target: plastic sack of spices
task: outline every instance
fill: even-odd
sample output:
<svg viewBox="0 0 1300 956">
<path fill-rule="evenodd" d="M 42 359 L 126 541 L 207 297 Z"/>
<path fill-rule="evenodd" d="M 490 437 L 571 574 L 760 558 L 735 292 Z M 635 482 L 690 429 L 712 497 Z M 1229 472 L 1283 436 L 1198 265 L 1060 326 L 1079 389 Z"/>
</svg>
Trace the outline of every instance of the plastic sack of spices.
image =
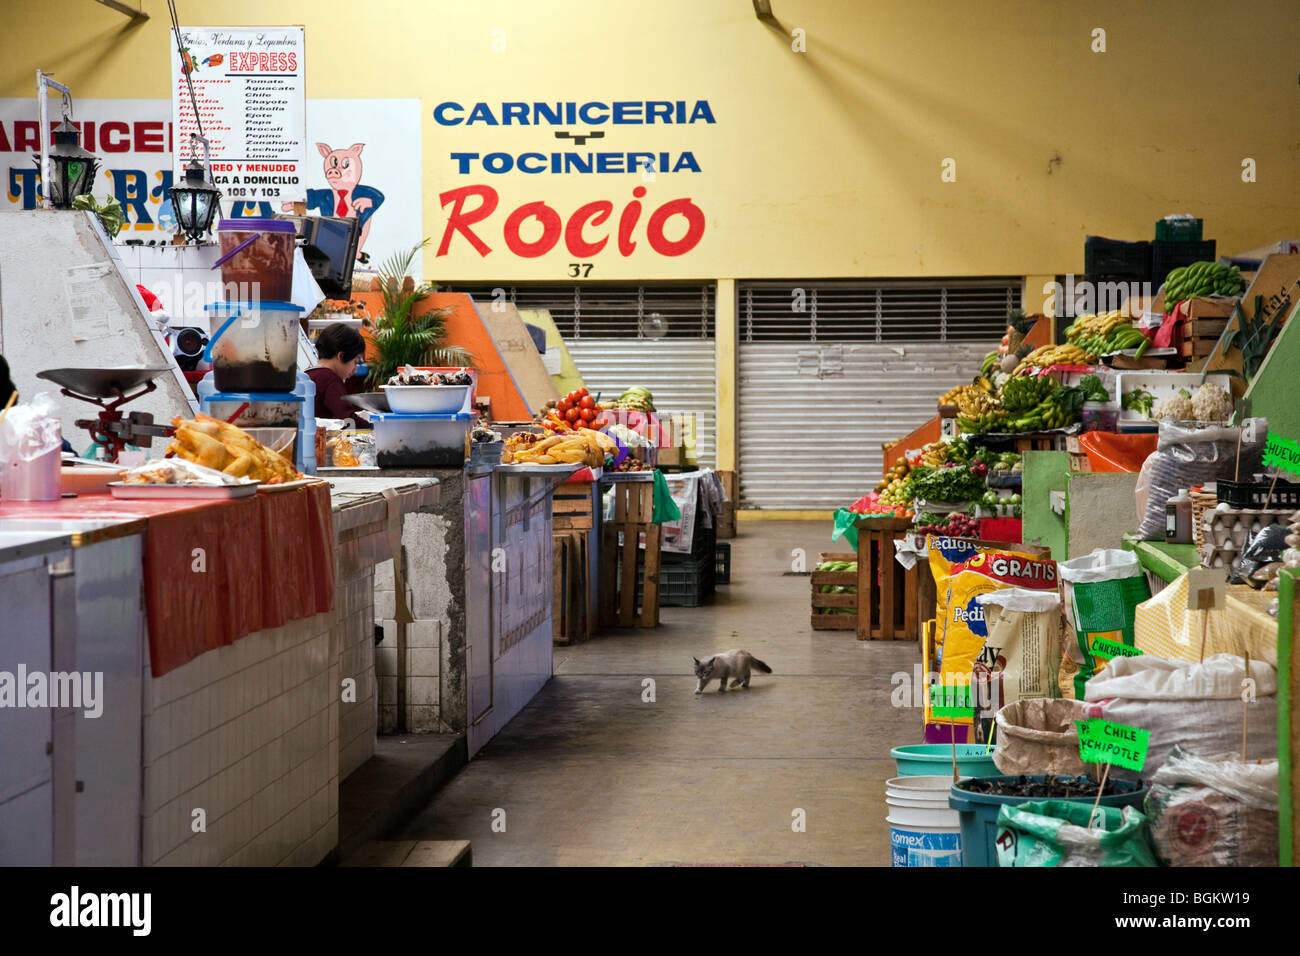
<svg viewBox="0 0 1300 956">
<path fill-rule="evenodd" d="M 1060 576 L 1063 583 L 1063 604 L 1067 629 L 1059 680 L 1060 690 L 1064 696 L 1083 700 L 1085 683 L 1114 657 L 1134 655 L 1134 623 L 1137 606 L 1151 597 L 1150 590 L 1135 553 L 1114 549 L 1098 549 L 1089 554 L 1060 564 Z"/>
<path fill-rule="evenodd" d="M 979 661 L 988 635 L 984 605 L 977 599 L 994 591 L 1015 588 L 1055 593 L 1057 586 L 1057 564 L 1049 558 L 1039 558 L 1023 553 L 991 550 L 979 553 L 952 568 L 942 625 L 943 651 L 939 669 L 939 684 L 944 688 L 969 688 L 972 695 L 970 704 L 959 702 L 963 694 L 959 691 L 952 695 L 957 700 L 951 706 L 988 708 L 989 701 L 975 701 L 972 694 L 977 685 L 987 687 L 988 667 Z M 970 723 L 973 717 L 951 717 L 945 722 Z"/>
<path fill-rule="evenodd" d="M 1232 479 L 1235 473 L 1250 474 L 1260 469 L 1267 427 L 1266 419 L 1250 419 L 1245 429 L 1223 425 L 1165 419 L 1160 422 L 1157 450 L 1145 461 L 1138 483 L 1145 491 L 1144 504 L 1137 536 L 1146 540 L 1164 540 L 1166 527 L 1166 504 L 1181 489 L 1225 479 Z M 1246 441 L 1253 421 L 1255 442 Z"/>
<path fill-rule="evenodd" d="M 1044 800 L 1002 806 L 998 811 L 996 844 L 999 867 L 1153 867 L 1157 865 L 1149 843 L 1146 816 L 1134 807 L 1097 807 L 1095 813 L 1091 803 L 1066 800 Z"/>
<path fill-rule="evenodd" d="M 1144 808 L 1150 821 L 1152 846 L 1162 865 L 1180 867 L 1277 866 L 1279 861 L 1278 760 L 1243 763 L 1237 755 L 1198 756 L 1175 746 L 1165 764 L 1153 775 Z"/>
</svg>

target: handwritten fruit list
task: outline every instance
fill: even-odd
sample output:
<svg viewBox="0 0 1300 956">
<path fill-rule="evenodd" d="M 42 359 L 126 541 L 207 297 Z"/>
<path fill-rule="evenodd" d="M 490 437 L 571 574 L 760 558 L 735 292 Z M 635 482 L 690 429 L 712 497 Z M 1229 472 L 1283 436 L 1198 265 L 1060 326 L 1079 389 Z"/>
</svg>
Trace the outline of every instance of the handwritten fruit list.
<svg viewBox="0 0 1300 956">
<path fill-rule="evenodd" d="M 171 35 L 173 71 L 172 90 L 177 176 L 191 156 L 190 133 L 201 131 L 209 141 L 214 181 L 228 199 L 271 203 L 278 209 L 281 202 L 305 201 L 302 171 L 305 155 L 304 29 L 300 27 L 257 27 L 253 28 L 181 27 L 179 45 Z"/>
</svg>

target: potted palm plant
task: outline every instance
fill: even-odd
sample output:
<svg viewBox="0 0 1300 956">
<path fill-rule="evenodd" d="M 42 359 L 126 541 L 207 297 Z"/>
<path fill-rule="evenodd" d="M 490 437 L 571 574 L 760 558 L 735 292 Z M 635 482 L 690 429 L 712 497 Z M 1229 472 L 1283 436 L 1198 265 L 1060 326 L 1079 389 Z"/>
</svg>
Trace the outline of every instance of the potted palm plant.
<svg viewBox="0 0 1300 956">
<path fill-rule="evenodd" d="M 383 307 L 382 314 L 375 320 L 371 335 L 378 357 L 371 363 L 367 379 L 368 387 L 373 388 L 388 382 L 403 366 L 474 366 L 474 358 L 466 349 L 444 344 L 446 333 L 445 321 L 452 310 L 448 308 L 434 309 L 418 315 L 413 314 L 415 306 L 435 291 L 432 282 L 416 284 L 407 277 L 415 258 L 430 241 L 426 239 L 405 252 L 393 253 L 378 270 Z"/>
</svg>

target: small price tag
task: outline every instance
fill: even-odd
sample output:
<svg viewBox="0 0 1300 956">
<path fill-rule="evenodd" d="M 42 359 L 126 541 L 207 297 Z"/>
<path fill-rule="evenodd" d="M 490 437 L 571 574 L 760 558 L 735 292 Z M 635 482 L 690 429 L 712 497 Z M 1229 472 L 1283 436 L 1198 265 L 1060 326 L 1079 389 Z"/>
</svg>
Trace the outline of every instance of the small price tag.
<svg viewBox="0 0 1300 956">
<path fill-rule="evenodd" d="M 1090 652 L 1095 657 L 1108 660 L 1117 657 L 1130 657 L 1143 656 L 1144 652 L 1138 648 L 1102 637 L 1092 637 L 1090 644 Z"/>
<path fill-rule="evenodd" d="M 1188 610 L 1210 610 L 1222 606 L 1225 598 L 1225 579 L 1223 571 L 1218 569 L 1198 568 L 1188 572 Z"/>
<path fill-rule="evenodd" d="M 1081 760 L 1088 763 L 1110 764 L 1138 772 L 1143 770 L 1148 752 L 1150 731 L 1095 718 L 1084 721 L 1075 721 L 1078 728 Z"/>
<path fill-rule="evenodd" d="M 1300 477 L 1300 443 L 1270 431 L 1268 431 L 1263 456 L 1264 467 L 1273 467 L 1294 477 Z M 1249 442 L 1254 438 L 1246 438 L 1243 434 L 1243 440 Z"/>
<path fill-rule="evenodd" d="M 931 716 L 943 718 L 970 718 L 974 709 L 971 699 L 971 689 L 969 685 L 931 685 L 930 690 Z"/>
</svg>

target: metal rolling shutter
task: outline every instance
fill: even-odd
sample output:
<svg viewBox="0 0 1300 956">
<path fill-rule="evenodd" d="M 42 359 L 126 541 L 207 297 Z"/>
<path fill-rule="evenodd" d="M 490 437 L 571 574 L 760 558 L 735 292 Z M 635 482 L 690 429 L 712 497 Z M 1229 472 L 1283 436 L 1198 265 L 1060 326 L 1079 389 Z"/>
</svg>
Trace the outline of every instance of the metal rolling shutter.
<svg viewBox="0 0 1300 956">
<path fill-rule="evenodd" d="M 761 509 L 832 509 L 848 505 L 875 486 L 883 470 L 881 445 L 904 435 L 934 415 L 937 397 L 953 386 L 971 381 L 981 359 L 1002 338 L 1009 311 L 1020 303 L 1020 278 L 917 281 L 738 283 L 738 454 L 740 506 Z"/>
<path fill-rule="evenodd" d="M 716 284 L 556 284 L 456 283 L 440 287 L 448 291 L 467 292 L 478 302 L 489 302 L 501 293 L 519 309 L 545 309 L 550 312 L 590 391 L 611 399 L 632 385 L 643 385 L 652 392 L 658 410 L 697 413 L 697 452 L 701 465 L 715 466 L 717 418 L 714 305 Z"/>
</svg>

